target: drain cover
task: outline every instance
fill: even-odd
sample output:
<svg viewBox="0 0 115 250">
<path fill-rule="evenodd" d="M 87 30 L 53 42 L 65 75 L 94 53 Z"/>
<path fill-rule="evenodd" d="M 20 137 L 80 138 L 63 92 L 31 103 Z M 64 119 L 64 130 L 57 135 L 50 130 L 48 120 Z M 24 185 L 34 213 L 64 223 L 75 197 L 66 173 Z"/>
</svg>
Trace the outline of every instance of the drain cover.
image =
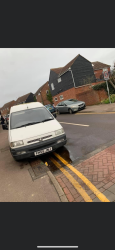
<svg viewBox="0 0 115 250">
<path fill-rule="evenodd" d="M 36 159 L 38 160 L 32 160 L 30 161 L 31 169 L 29 169 L 29 171 L 31 175 L 32 179 L 36 179 L 41 177 L 47 174 L 48 168 L 40 159 Z"/>
</svg>

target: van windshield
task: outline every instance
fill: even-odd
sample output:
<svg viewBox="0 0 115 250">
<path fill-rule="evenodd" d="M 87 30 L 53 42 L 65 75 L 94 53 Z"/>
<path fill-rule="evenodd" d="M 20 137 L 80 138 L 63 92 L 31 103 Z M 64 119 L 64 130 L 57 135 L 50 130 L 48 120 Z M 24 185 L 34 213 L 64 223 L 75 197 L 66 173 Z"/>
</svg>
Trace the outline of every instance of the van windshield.
<svg viewBox="0 0 115 250">
<path fill-rule="evenodd" d="M 21 128 L 22 127 L 32 125 L 39 123 L 40 123 L 52 120 L 54 119 L 52 115 L 50 114 L 46 108 L 42 107 L 40 108 L 36 108 L 24 110 L 12 113 L 11 116 L 10 121 L 10 125 L 11 129 Z"/>
</svg>

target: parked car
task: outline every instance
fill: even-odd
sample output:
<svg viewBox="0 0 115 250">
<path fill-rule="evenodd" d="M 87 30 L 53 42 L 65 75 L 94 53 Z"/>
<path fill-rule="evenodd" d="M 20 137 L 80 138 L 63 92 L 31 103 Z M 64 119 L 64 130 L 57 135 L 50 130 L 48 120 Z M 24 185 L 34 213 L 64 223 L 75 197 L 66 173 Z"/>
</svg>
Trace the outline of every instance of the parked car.
<svg viewBox="0 0 115 250">
<path fill-rule="evenodd" d="M 70 99 L 66 100 L 62 102 L 58 103 L 58 106 L 57 104 L 56 109 L 58 114 L 63 113 L 68 113 L 72 114 L 72 113 L 80 110 L 85 108 L 86 107 L 85 102 L 79 101 L 75 99 Z"/>
<path fill-rule="evenodd" d="M 49 104 L 44 106 L 54 115 L 55 119 L 56 117 L 56 109 L 53 105 Z"/>
<path fill-rule="evenodd" d="M 5 116 L 7 117 L 5 118 L 7 126 L 9 123 L 9 114 Z"/>
<path fill-rule="evenodd" d="M 56 112 L 55 111 L 55 109 L 53 105 L 49 104 L 44 106 L 52 113 Z"/>
<path fill-rule="evenodd" d="M 22 104 L 11 107 L 9 119 L 9 133 L 8 137 L 10 149 L 10 151 L 12 155 L 15 160 L 18 160 L 26 158 L 34 157 L 45 154 L 49 152 L 54 151 L 58 148 L 59 148 L 65 145 L 67 140 L 66 139 L 66 135 L 64 130 L 62 126 L 47 109 L 45 106 L 38 102 L 32 102 L 34 103 Z"/>
</svg>

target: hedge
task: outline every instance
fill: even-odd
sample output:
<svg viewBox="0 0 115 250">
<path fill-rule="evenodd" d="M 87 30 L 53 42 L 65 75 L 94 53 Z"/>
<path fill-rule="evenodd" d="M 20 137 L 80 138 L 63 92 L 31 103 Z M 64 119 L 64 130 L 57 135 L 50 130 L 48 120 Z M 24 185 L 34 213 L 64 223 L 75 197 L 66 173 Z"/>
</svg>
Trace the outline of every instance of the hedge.
<svg viewBox="0 0 115 250">
<path fill-rule="evenodd" d="M 95 90 L 105 89 L 105 90 L 108 94 L 107 89 L 107 87 L 106 82 L 101 83 L 93 86 L 91 87 Z M 115 94 L 115 90 L 112 85 L 108 82 L 109 90 L 110 95 Z"/>
</svg>

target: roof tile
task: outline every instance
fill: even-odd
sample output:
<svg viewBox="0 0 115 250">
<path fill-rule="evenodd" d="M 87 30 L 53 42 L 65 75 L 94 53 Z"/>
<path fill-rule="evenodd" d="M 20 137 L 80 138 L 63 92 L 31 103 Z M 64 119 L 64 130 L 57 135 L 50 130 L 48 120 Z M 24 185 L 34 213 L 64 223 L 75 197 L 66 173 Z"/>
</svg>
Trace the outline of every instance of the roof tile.
<svg viewBox="0 0 115 250">
<path fill-rule="evenodd" d="M 96 70 L 102 69 L 106 67 L 110 67 L 111 65 L 106 64 L 96 61 L 97 62 L 92 62 L 93 69 Z M 94 66 L 93 67 L 93 65 L 94 65 Z"/>
<path fill-rule="evenodd" d="M 45 85 L 49 83 L 49 81 L 48 81 L 40 87 L 36 92 L 35 95 L 37 95 L 42 89 Z"/>
<path fill-rule="evenodd" d="M 27 94 L 22 96 L 17 99 L 15 105 L 22 102 L 26 101 L 26 100 L 31 93 L 31 92 Z"/>
</svg>

